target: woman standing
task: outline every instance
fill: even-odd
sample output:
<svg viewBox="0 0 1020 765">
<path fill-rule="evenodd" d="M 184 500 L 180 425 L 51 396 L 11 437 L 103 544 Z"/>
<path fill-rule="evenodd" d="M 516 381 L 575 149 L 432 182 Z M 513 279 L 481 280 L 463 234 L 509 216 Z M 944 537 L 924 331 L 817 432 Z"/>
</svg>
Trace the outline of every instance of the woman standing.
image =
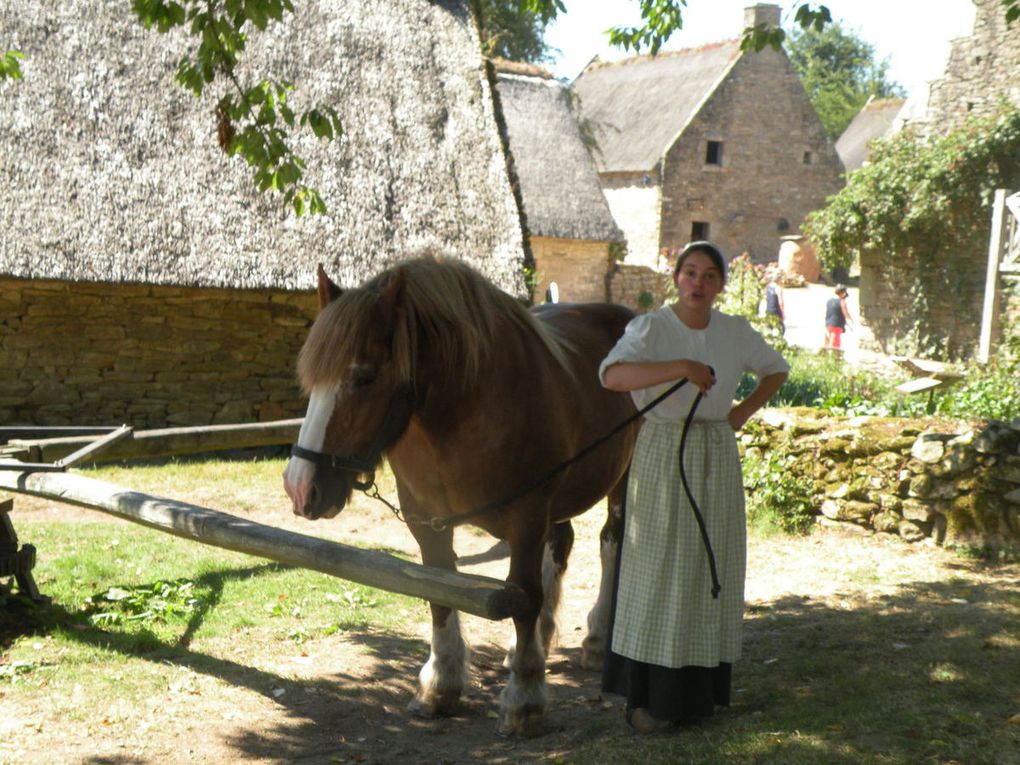
<svg viewBox="0 0 1020 765">
<path fill-rule="evenodd" d="M 677 258 L 673 276 L 679 301 L 634 319 L 599 369 L 605 387 L 630 393 L 640 408 L 682 377 L 690 382 L 646 415 L 631 467 L 611 641 L 603 678 L 603 689 L 627 696 L 627 720 L 641 734 L 713 714 L 714 706 L 729 704 L 731 665 L 740 655 L 746 551 L 746 529 L 741 471 L 735 433 L 783 385 L 789 366 L 742 317 L 726 315 L 712 308 L 725 283 L 725 262 L 718 248 L 706 241 L 688 244 Z M 684 463 L 690 486 L 704 519 L 717 564 L 722 591 L 713 599 L 709 564 L 695 516 L 683 490 L 677 464 L 682 425 L 699 390 L 704 395 L 687 438 Z M 758 376 L 758 386 L 742 401 L 733 405 L 734 394 L 744 371 Z"/>
</svg>

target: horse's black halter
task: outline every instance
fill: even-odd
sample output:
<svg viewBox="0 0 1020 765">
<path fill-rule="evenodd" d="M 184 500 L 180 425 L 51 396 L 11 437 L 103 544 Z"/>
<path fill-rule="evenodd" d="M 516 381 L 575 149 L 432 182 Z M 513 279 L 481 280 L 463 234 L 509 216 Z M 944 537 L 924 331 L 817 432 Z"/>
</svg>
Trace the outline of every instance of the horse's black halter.
<svg viewBox="0 0 1020 765">
<path fill-rule="evenodd" d="M 359 490 L 367 492 L 374 484 L 374 474 L 384 449 L 397 437 L 406 425 L 405 416 L 409 414 L 413 407 L 415 395 L 413 385 L 401 385 L 393 391 L 381 424 L 367 453 L 363 456 L 354 455 L 346 456 L 312 450 L 295 444 L 290 451 L 292 455 L 313 462 L 317 467 L 353 473 L 352 485 Z M 359 480 L 357 475 L 367 475 L 367 480 Z"/>
</svg>

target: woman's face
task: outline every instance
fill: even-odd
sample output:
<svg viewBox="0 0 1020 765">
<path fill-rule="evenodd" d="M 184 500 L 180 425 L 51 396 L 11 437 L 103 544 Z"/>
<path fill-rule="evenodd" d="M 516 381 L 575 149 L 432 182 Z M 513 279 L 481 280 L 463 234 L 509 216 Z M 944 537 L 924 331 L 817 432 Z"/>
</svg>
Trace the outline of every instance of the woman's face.
<svg viewBox="0 0 1020 765">
<path fill-rule="evenodd" d="M 686 257 L 675 277 L 675 282 L 679 300 L 690 308 L 710 308 L 717 296 L 722 292 L 724 285 L 723 277 L 711 257 L 704 253 L 696 251 Z"/>
</svg>

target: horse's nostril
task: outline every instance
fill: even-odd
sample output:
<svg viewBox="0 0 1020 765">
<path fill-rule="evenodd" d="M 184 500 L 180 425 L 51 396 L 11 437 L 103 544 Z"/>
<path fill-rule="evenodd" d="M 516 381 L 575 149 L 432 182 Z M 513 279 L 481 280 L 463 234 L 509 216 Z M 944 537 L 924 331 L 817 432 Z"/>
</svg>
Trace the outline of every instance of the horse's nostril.
<svg viewBox="0 0 1020 765">
<path fill-rule="evenodd" d="M 309 505 L 314 506 L 318 504 L 320 497 L 320 490 L 317 485 L 313 484 L 310 491 L 309 496 Z"/>
</svg>

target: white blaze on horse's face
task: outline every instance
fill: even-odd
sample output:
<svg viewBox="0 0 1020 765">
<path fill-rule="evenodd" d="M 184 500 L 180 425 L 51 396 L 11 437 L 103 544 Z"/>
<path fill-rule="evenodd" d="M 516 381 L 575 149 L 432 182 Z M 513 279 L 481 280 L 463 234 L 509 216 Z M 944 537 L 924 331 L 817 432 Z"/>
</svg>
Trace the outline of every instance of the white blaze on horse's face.
<svg viewBox="0 0 1020 765">
<path fill-rule="evenodd" d="M 312 389 L 307 411 L 298 436 L 298 446 L 320 453 L 324 445 L 326 430 L 335 409 L 338 391 L 336 387 Z M 314 463 L 304 458 L 292 456 L 283 474 L 285 490 L 292 501 L 294 514 L 303 516 L 310 497 L 312 482 L 316 467 Z"/>
</svg>

